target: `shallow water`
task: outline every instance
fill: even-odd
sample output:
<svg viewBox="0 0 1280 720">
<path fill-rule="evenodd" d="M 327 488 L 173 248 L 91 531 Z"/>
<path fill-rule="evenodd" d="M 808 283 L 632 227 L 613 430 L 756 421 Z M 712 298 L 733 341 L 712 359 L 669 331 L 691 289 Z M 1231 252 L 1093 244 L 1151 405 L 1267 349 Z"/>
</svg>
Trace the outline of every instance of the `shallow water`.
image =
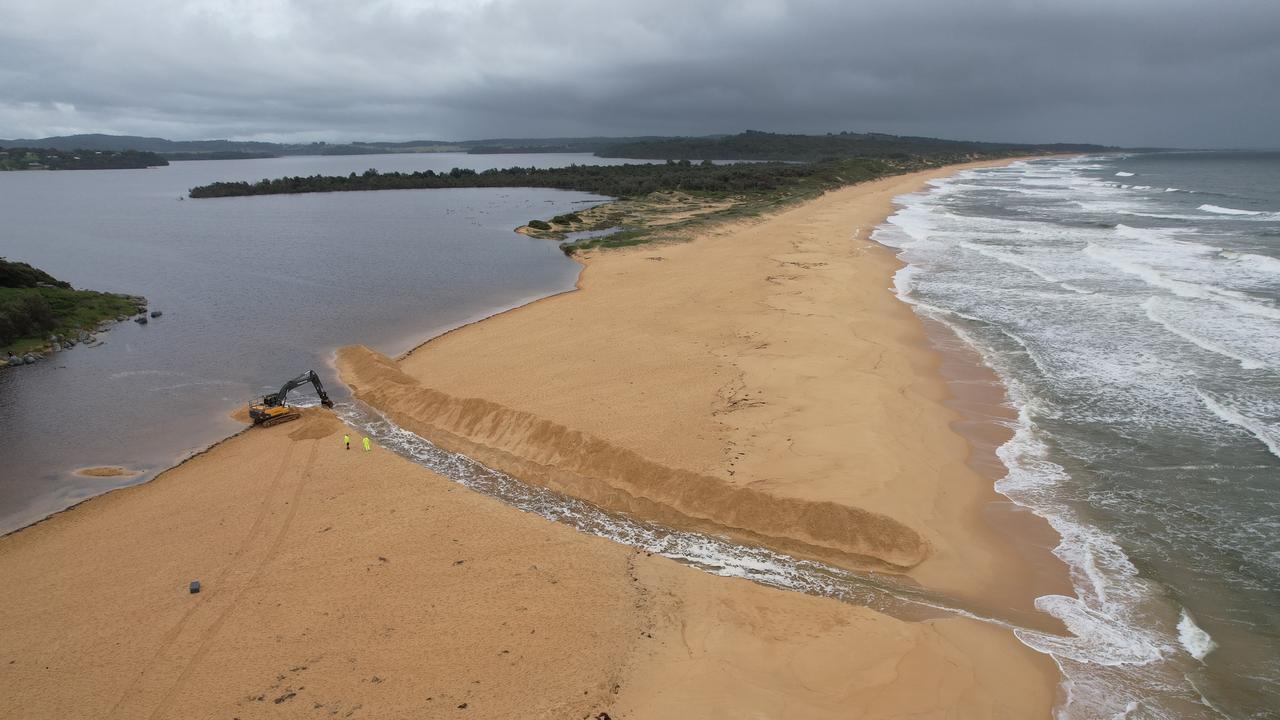
<svg viewBox="0 0 1280 720">
<path fill-rule="evenodd" d="M 163 316 L 142 327 L 128 321 L 101 335 L 104 346 L 66 351 L 39 365 L 0 371 L 0 532 L 6 532 L 115 486 L 145 481 L 190 452 L 220 439 L 239 428 L 228 413 L 311 367 L 320 372 L 333 394 L 343 394 L 327 364 L 337 346 L 359 342 L 394 355 L 446 328 L 573 286 L 579 269 L 552 244 L 511 232 L 517 226 L 605 200 L 585 193 L 530 189 L 476 189 L 364 192 L 180 201 L 190 187 L 215 180 L 253 180 L 278 176 L 463 167 L 556 166 L 586 162 L 618 163 L 582 155 L 505 155 L 415 154 L 188 162 L 148 170 L 0 173 L 0 213 L 6 218 L 0 255 L 34 264 L 78 287 L 145 295 Z M 135 478 L 83 478 L 72 470 L 92 465 L 121 465 L 143 472 Z"/>
<path fill-rule="evenodd" d="M 978 351 L 1007 384 L 1018 418 L 1010 424 L 1015 435 L 999 452 L 1010 472 L 997 488 L 1049 519 L 1064 539 L 1056 552 L 1071 567 L 1077 595 L 1042 597 L 1037 605 L 1062 619 L 1078 637 L 1066 641 L 1019 633 L 1028 644 L 1053 654 L 1069 677 L 1069 717 L 1267 717 L 1280 703 L 1280 420 L 1280 154 L 1205 154 L 1098 157 L 1018 163 L 1008 168 L 968 171 L 934 183 L 929 191 L 902 198 L 902 208 L 874 235 L 909 264 L 896 277 L 897 290 L 923 315 L 943 322 Z"/>
</svg>

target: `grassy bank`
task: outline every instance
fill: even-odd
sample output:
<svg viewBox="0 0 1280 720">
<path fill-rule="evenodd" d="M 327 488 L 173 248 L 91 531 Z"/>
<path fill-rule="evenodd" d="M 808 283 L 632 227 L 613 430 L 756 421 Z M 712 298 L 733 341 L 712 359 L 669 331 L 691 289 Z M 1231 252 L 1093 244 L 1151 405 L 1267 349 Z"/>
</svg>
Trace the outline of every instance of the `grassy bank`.
<svg viewBox="0 0 1280 720">
<path fill-rule="evenodd" d="M 126 296 L 93 291 L 58 288 L 0 288 L 0 356 L 12 352 L 21 354 L 42 349 L 52 334 L 74 336 L 80 329 L 92 329 L 103 321 L 138 312 L 136 301 Z"/>
<path fill-rule="evenodd" d="M 74 336 L 82 329 L 91 329 L 103 321 L 123 315 L 131 315 L 139 311 L 139 299 L 116 294 L 74 289 L 69 284 L 25 263 L 10 261 L 0 257 L 0 357 L 10 352 L 17 354 L 41 350 L 51 334 Z"/>
<path fill-rule="evenodd" d="M 802 172 L 785 175 L 783 180 L 755 186 L 704 189 L 691 184 L 672 183 L 667 187 L 640 195 L 628 196 L 588 209 L 553 217 L 546 221 L 535 220 L 518 230 L 526 235 L 560 242 L 561 249 L 567 254 L 594 249 L 624 247 L 658 241 L 677 241 L 689 238 L 715 224 L 754 217 L 814 198 L 831 189 L 942 162 L 916 158 L 906 162 L 881 159 L 844 159 L 802 165 L 770 163 L 713 167 L 757 172 L 777 169 Z M 678 167 L 709 167 L 682 161 L 669 163 Z"/>
</svg>

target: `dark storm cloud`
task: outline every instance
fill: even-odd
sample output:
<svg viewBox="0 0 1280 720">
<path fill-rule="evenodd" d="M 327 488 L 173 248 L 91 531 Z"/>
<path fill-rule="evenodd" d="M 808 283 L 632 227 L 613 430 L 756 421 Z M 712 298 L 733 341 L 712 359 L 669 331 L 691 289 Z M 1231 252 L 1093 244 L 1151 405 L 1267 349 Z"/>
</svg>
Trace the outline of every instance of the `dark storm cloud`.
<svg viewBox="0 0 1280 720">
<path fill-rule="evenodd" d="M 557 2 L 384 0 L 366 3 L 202 0 L 119 0 L 115 3 L 0 1 L 0 137 L 109 132 L 187 138 L 349 139 L 714 133 L 751 129 L 815 132 L 847 129 L 1017 141 L 1077 140 L 1132 145 L 1279 146 L 1280 3 L 1272 0 L 1057 2 L 1001 0 L 882 2 L 751 0 L 744 2 Z"/>
</svg>

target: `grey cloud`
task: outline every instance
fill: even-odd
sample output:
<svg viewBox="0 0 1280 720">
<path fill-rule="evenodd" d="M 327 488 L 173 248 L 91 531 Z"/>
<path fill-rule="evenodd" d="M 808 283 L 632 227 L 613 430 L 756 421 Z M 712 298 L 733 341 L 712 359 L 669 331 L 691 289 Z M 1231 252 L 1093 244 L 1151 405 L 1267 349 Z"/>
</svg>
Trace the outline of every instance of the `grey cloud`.
<svg viewBox="0 0 1280 720">
<path fill-rule="evenodd" d="M 227 137 L 312 140 L 442 138 L 595 134 L 696 134 L 754 129 L 809 132 L 849 129 L 1016 141 L 1073 140 L 1135 145 L 1277 146 L 1280 4 L 1268 0 L 1069 2 L 919 0 L 913 3 L 756 0 L 741 2 L 559 2 L 382 0 L 369 3 L 183 0 L 120 0 L 112 4 L 0 0 L 6 23 L 0 27 L 0 138 L 76 132 L 151 134 L 181 139 Z"/>
</svg>

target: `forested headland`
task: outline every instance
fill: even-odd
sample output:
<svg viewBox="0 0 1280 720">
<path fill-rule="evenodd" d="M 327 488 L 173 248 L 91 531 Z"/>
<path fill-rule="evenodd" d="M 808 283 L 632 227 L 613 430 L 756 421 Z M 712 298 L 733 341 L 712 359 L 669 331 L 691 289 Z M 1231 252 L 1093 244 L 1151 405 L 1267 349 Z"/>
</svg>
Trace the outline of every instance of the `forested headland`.
<svg viewBox="0 0 1280 720">
<path fill-rule="evenodd" d="M 457 167 L 449 171 L 381 172 L 374 169 L 342 176 L 311 175 L 236 182 L 218 182 L 190 189 L 191 198 L 216 198 L 324 192 L 464 188 L 546 188 L 589 192 L 616 198 L 613 209 L 529 222 L 521 231 L 533 236 L 566 241 L 561 247 L 568 253 L 591 247 L 628 245 L 675 235 L 706 223 L 755 214 L 816 196 L 824 191 L 888 175 L 967 161 L 1066 151 L 1068 146 L 1032 146 L 974 143 L 890 136 L 794 136 L 765 133 L 746 133 L 722 138 L 651 139 L 620 146 L 642 152 L 695 153 L 707 148 L 699 143 L 723 143 L 715 154 L 770 156 L 766 161 L 717 164 L 708 159 L 672 158 L 664 162 L 617 165 L 574 165 L 551 168 L 517 167 L 479 171 Z M 607 230 L 612 233 L 583 238 L 574 233 Z"/>
<path fill-rule="evenodd" d="M 373 169 L 344 176 L 301 176 L 266 179 L 256 182 L 218 182 L 190 189 L 191 198 L 202 198 L 346 191 L 496 187 L 548 188 L 589 192 L 616 197 L 633 197 L 664 190 L 695 192 L 761 192 L 796 186 L 825 187 L 866 179 L 891 171 L 892 167 L 881 160 L 859 159 L 804 164 L 782 163 L 760 163 L 721 165 L 684 161 L 653 164 L 603 165 L 574 165 L 556 168 L 517 167 L 479 171 L 457 167 L 447 172 L 424 171 L 381 173 Z"/>
<path fill-rule="evenodd" d="M 913 157 L 987 157 L 1066 152 L 1100 152 L 1115 149 L 1097 145 L 1061 143 L 1051 144 L 1027 144 L 962 141 L 872 133 L 830 133 L 823 135 L 802 135 L 748 131 L 739 134 L 726 136 L 655 138 L 608 145 L 595 151 L 599 157 L 646 159 L 681 159 L 814 161 L 833 158 L 874 157 L 904 160 Z"/>
<path fill-rule="evenodd" d="M 102 321 L 122 315 L 132 315 L 138 311 L 138 298 L 116 294 L 74 289 L 70 284 L 26 263 L 13 261 L 0 257 L 0 352 L 20 354 L 43 346 L 50 334 L 74 336 L 77 331 L 94 327 Z"/>
<path fill-rule="evenodd" d="M 0 171 L 48 170 L 119 169 L 137 169 L 167 165 L 168 161 L 156 153 L 136 150 L 61 150 L 45 148 L 0 147 Z"/>
</svg>

